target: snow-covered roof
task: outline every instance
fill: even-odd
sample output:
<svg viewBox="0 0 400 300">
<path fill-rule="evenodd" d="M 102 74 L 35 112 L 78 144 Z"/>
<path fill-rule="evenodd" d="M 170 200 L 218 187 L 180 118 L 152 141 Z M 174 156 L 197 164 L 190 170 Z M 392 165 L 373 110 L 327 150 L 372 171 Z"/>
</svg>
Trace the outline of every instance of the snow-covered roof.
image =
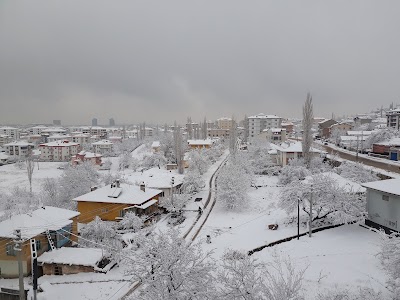
<svg viewBox="0 0 400 300">
<path fill-rule="evenodd" d="M 71 219 L 79 215 L 79 212 L 48 206 L 43 207 L 45 208 L 40 208 L 28 214 L 21 214 L 12 216 L 10 219 L 0 222 L 0 237 L 15 238 L 14 231 L 17 229 L 21 229 L 21 237 L 24 239 L 29 239 L 48 230 L 57 230 L 66 226 L 72 223 Z"/>
<path fill-rule="evenodd" d="M 27 146 L 31 145 L 29 146 L 34 146 L 34 144 L 23 140 L 19 140 L 21 141 L 16 141 L 6 144 L 2 145 L 5 146 Z"/>
<path fill-rule="evenodd" d="M 2 126 L 4 127 L 0 127 L 0 130 L 15 130 L 18 129 L 13 127 L 7 126 Z"/>
<path fill-rule="evenodd" d="M 42 147 L 64 147 L 79 146 L 79 143 L 69 142 L 71 141 L 65 140 L 59 140 L 57 141 L 41 144 L 39 145 Z"/>
<path fill-rule="evenodd" d="M 6 160 L 10 157 L 4 153 L 0 152 L 0 160 Z"/>
<path fill-rule="evenodd" d="M 71 136 L 70 135 L 60 134 L 55 134 L 50 136 L 47 138 L 52 139 L 59 139 L 59 140 L 67 138 L 71 138 Z"/>
<path fill-rule="evenodd" d="M 400 144 L 400 138 L 392 138 L 392 139 L 385 141 L 375 143 L 375 144 L 389 146 L 399 146 Z"/>
<path fill-rule="evenodd" d="M 294 143 L 289 145 L 288 147 L 284 148 L 282 147 L 278 149 L 277 150 L 281 152 L 300 153 L 302 152 L 302 143 L 300 142 L 296 142 Z M 323 153 L 323 151 L 311 147 L 309 152 L 318 153 Z"/>
<path fill-rule="evenodd" d="M 400 197 L 400 179 L 389 179 L 387 180 L 383 180 L 366 183 L 363 183 L 362 186 L 379 191 L 389 193 L 395 195 L 399 195 Z"/>
<path fill-rule="evenodd" d="M 102 157 L 102 154 L 94 153 L 86 151 L 82 150 L 84 151 L 79 152 L 78 155 L 82 155 L 86 158 L 91 158 Z"/>
<path fill-rule="evenodd" d="M 55 133 L 62 132 L 66 132 L 66 130 L 62 128 L 47 128 L 43 130 L 42 129 L 42 133 L 46 133 L 57 132 Z"/>
<path fill-rule="evenodd" d="M 90 135 L 89 134 L 79 133 L 73 133 L 73 137 L 89 137 Z"/>
<path fill-rule="evenodd" d="M 126 179 L 133 183 L 144 182 L 147 187 L 151 188 L 160 189 L 171 188 L 171 181 L 174 176 L 174 187 L 176 187 L 183 183 L 184 175 L 179 174 L 170 172 L 164 169 L 153 168 L 142 172 L 144 173 L 138 172 L 134 173 L 128 176 Z"/>
<path fill-rule="evenodd" d="M 73 265 L 96 267 L 98 263 L 102 260 L 103 256 L 103 252 L 101 249 L 87 248 L 81 248 L 63 247 L 51 251 L 45 252 L 37 258 L 38 263 L 43 263 L 50 264 L 54 263 L 58 264 Z"/>
<path fill-rule="evenodd" d="M 92 143 L 92 145 L 113 145 L 113 142 L 112 142 L 108 140 L 102 140 Z"/>
<path fill-rule="evenodd" d="M 366 141 L 368 137 L 369 136 L 342 136 L 340 137 L 341 141 L 358 141 L 356 140 L 362 141 Z"/>
<path fill-rule="evenodd" d="M 154 148 L 160 147 L 160 142 L 159 141 L 155 141 L 153 142 L 151 147 Z"/>
<path fill-rule="evenodd" d="M 268 115 L 261 113 L 260 114 L 256 114 L 258 115 L 248 117 L 248 119 L 266 119 L 270 118 L 271 119 L 281 119 L 281 117 L 274 115 Z"/>
<path fill-rule="evenodd" d="M 320 176 L 324 176 L 329 177 L 336 181 L 341 188 L 347 192 L 358 193 L 362 193 L 366 191 L 366 189 L 361 185 L 348 179 L 343 177 L 336 173 L 332 172 L 325 172 L 317 175 Z M 306 183 L 310 181 L 312 177 L 313 176 L 307 176 L 304 181 Z"/>
<path fill-rule="evenodd" d="M 203 140 L 188 140 L 188 145 L 212 145 L 213 141 L 210 139 L 207 139 Z"/>
<path fill-rule="evenodd" d="M 360 135 L 358 136 L 365 135 L 370 135 L 374 132 L 372 131 L 347 131 L 347 133 L 350 137 L 351 135 L 354 136 Z"/>
<path fill-rule="evenodd" d="M 141 190 L 139 186 L 135 185 L 130 185 L 121 183 L 119 188 L 111 187 L 111 185 L 106 186 L 95 190 L 86 194 L 77 197 L 72 200 L 76 201 L 89 202 L 112 203 L 117 203 L 133 205 L 139 205 L 153 198 L 161 193 L 163 191 L 146 187 L 144 192 Z"/>
</svg>

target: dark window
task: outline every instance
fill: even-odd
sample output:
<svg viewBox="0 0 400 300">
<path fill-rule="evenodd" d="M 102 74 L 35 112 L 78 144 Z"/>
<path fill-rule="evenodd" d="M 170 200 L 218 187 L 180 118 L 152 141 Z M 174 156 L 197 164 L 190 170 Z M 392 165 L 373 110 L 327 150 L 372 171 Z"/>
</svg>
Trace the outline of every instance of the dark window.
<svg viewBox="0 0 400 300">
<path fill-rule="evenodd" d="M 41 241 L 40 240 L 36 240 L 36 249 L 37 251 L 41 249 Z"/>
<path fill-rule="evenodd" d="M 9 244 L 7 245 L 6 246 L 6 254 L 9 256 L 16 256 L 16 251 L 14 250 L 14 246 L 13 244 Z"/>
<path fill-rule="evenodd" d="M 389 201 L 389 196 L 387 195 L 382 195 L 382 200 L 387 201 Z"/>
</svg>

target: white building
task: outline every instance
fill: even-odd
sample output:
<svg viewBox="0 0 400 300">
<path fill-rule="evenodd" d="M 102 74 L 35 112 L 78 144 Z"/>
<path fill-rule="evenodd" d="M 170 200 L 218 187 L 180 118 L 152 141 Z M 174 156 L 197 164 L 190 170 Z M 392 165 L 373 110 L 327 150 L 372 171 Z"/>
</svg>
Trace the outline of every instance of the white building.
<svg viewBox="0 0 400 300">
<path fill-rule="evenodd" d="M 8 143 L 12 141 L 12 138 L 8 135 L 6 135 L 0 134 L 0 146 L 1 146 Z"/>
<path fill-rule="evenodd" d="M 69 161 L 73 155 L 75 155 L 80 151 L 80 146 L 78 143 L 74 143 L 67 140 L 61 140 L 42 144 L 39 145 L 40 155 L 40 159 L 44 161 Z"/>
<path fill-rule="evenodd" d="M 111 141 L 107 140 L 100 140 L 100 141 L 92 143 L 92 146 L 95 153 L 105 154 L 106 153 L 112 153 L 113 151 L 113 144 Z"/>
<path fill-rule="evenodd" d="M 233 123 L 231 118 L 225 117 L 223 117 L 216 120 L 217 124 L 217 126 L 219 129 L 223 129 L 228 130 L 232 128 L 232 123 Z"/>
<path fill-rule="evenodd" d="M 55 135 L 59 135 L 66 134 L 67 131 L 63 128 L 55 127 L 51 127 L 41 130 L 41 135 L 48 136 Z"/>
<path fill-rule="evenodd" d="M 30 143 L 26 141 L 15 141 L 17 142 L 13 142 L 3 145 L 5 147 L 7 155 L 13 158 L 23 158 L 30 154 L 32 149 L 34 148 L 34 144 Z"/>
<path fill-rule="evenodd" d="M 11 140 L 18 140 L 19 138 L 19 130 L 17 128 L 11 127 L 5 126 L 7 127 L 0 127 L 0 135 L 5 135 L 9 136 Z"/>
<path fill-rule="evenodd" d="M 286 137 L 286 129 L 282 128 L 267 128 L 269 129 L 264 129 L 261 133 L 256 136 L 256 138 L 262 141 L 266 141 L 274 143 L 278 143 L 285 142 L 287 138 Z"/>
<path fill-rule="evenodd" d="M 303 158 L 302 144 L 301 142 L 297 142 L 292 144 L 284 146 L 276 147 L 277 153 L 277 163 L 282 166 L 286 166 L 292 158 L 293 159 Z M 310 153 L 312 157 L 319 157 L 326 154 L 325 152 L 319 150 L 314 148 L 310 148 Z"/>
<path fill-rule="evenodd" d="M 107 136 L 107 129 L 103 127 L 97 126 L 93 126 L 91 127 L 81 127 L 80 130 L 85 134 L 95 135 L 99 136 L 103 138 Z"/>
<path fill-rule="evenodd" d="M 254 137 L 261 133 L 264 129 L 273 128 L 281 128 L 282 118 L 275 115 L 267 115 L 260 113 L 260 114 L 253 116 L 248 117 L 248 136 L 250 137 Z"/>
<path fill-rule="evenodd" d="M 394 129 L 400 130 L 400 108 L 395 108 L 397 109 L 394 109 L 387 111 L 386 115 L 387 119 L 387 127 L 396 128 Z"/>
<path fill-rule="evenodd" d="M 47 127 L 42 125 L 37 125 L 39 126 L 35 126 L 28 129 L 28 131 L 30 134 L 31 135 L 41 135 L 42 131 L 46 129 L 47 129 Z"/>
<path fill-rule="evenodd" d="M 76 133 L 72 135 L 72 142 L 77 143 L 79 143 L 81 145 L 86 144 L 90 142 L 90 134 Z"/>
<path fill-rule="evenodd" d="M 69 135 L 58 134 L 54 134 L 54 135 L 49 136 L 47 139 L 48 142 L 52 142 L 61 140 L 65 140 L 72 141 L 72 137 Z"/>
</svg>

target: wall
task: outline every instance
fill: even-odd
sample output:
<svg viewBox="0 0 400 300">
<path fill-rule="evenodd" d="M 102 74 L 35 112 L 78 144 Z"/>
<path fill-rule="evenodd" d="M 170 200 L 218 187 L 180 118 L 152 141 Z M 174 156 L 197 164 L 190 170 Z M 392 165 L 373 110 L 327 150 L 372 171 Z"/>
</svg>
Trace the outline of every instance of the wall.
<svg viewBox="0 0 400 300">
<path fill-rule="evenodd" d="M 376 223 L 397 231 L 400 229 L 400 197 L 394 195 L 388 194 L 370 189 L 368 189 L 367 194 L 367 203 L 368 219 Z M 389 201 L 382 200 L 382 195 L 389 195 Z"/>
<path fill-rule="evenodd" d="M 103 203 L 99 202 L 88 202 L 78 201 L 77 209 L 82 214 L 78 218 L 78 222 L 83 223 L 88 223 L 94 220 L 95 217 L 98 216 L 103 220 L 111 221 L 115 221 L 120 215 L 120 211 L 127 207 L 133 206 L 132 205 L 124 204 Z"/>
<path fill-rule="evenodd" d="M 86 266 L 72 265 L 54 264 L 43 264 L 43 275 L 54 275 L 54 267 L 57 265 L 62 268 L 62 273 L 63 275 L 68 274 L 75 274 L 85 272 L 94 272 L 94 268 L 92 267 Z"/>
</svg>

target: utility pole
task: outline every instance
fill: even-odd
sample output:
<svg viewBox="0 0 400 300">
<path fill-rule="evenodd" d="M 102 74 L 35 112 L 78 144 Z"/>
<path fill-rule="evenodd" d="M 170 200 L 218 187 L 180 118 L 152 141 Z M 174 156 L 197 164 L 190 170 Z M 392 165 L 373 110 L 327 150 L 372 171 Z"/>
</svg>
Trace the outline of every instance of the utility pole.
<svg viewBox="0 0 400 300">
<path fill-rule="evenodd" d="M 33 292 L 33 300 L 37 300 L 37 281 L 38 275 L 37 256 L 36 239 L 31 239 L 30 241 L 31 249 L 32 268 L 32 272 Z"/>
<path fill-rule="evenodd" d="M 358 163 L 358 158 L 359 144 L 359 135 L 357 135 L 357 139 L 356 154 L 356 160 Z"/>
<path fill-rule="evenodd" d="M 14 250 L 17 251 L 18 261 L 19 282 L 19 296 L 20 300 L 25 300 L 25 295 L 24 286 L 23 275 L 22 256 L 22 244 L 21 231 L 20 229 L 16 229 L 14 233 L 16 235 L 16 239 L 14 240 L 15 244 Z"/>
<path fill-rule="evenodd" d="M 171 205 L 174 206 L 173 203 L 173 193 L 174 179 L 174 175 L 171 179 Z"/>
<path fill-rule="evenodd" d="M 310 202 L 309 200 L 310 204 L 310 209 L 309 216 L 310 214 L 309 223 L 309 237 L 313 236 L 312 235 L 312 203 L 313 199 L 312 201 L 313 195 L 313 186 L 311 183 L 311 187 Z"/>
<path fill-rule="evenodd" d="M 299 235 L 300 235 L 299 231 L 300 219 L 300 206 L 299 208 L 300 201 L 300 197 L 298 197 L 297 202 L 298 202 L 297 205 L 298 203 L 297 210 L 297 217 L 298 215 L 297 222 L 297 240 L 299 240 Z"/>
</svg>

